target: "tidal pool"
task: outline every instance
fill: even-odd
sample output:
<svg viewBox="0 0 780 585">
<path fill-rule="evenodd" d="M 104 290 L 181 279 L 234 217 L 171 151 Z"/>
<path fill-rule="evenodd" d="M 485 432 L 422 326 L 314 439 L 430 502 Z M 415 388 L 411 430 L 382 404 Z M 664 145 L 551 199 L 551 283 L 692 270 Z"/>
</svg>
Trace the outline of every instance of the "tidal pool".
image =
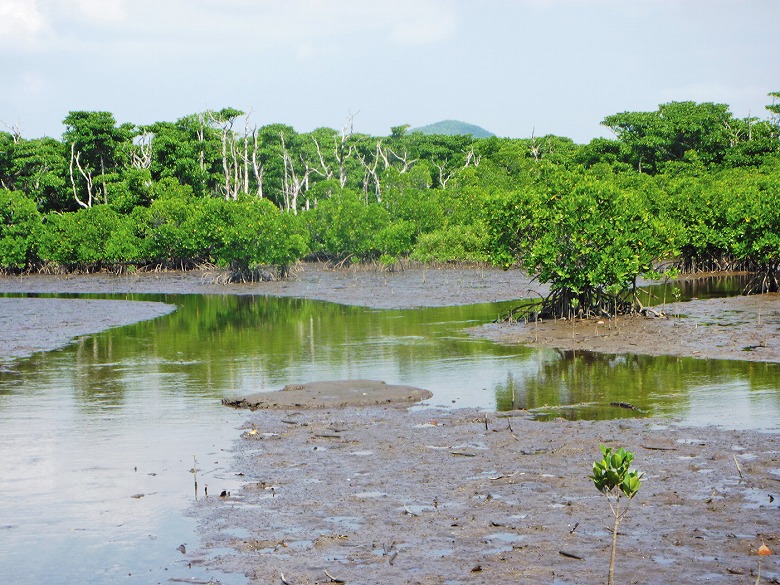
<svg viewBox="0 0 780 585">
<path fill-rule="evenodd" d="M 367 378 L 431 389 L 435 396 L 417 409 L 434 406 L 494 409 L 527 408 L 541 418 L 562 417 L 595 419 L 644 416 L 661 416 L 687 423 L 772 431 L 780 431 L 780 366 L 774 364 L 561 352 L 500 345 L 467 335 L 465 328 L 495 319 L 515 303 L 408 310 L 374 310 L 299 299 L 224 295 L 120 295 L 125 300 L 155 300 L 175 304 L 178 311 L 158 319 L 82 338 L 66 348 L 13 362 L 0 375 L 0 573 L 8 583 L 156 583 L 174 580 L 244 582 L 188 563 L 177 547 L 197 548 L 195 525 L 186 512 L 196 496 L 202 498 L 206 483 L 211 497 L 240 483 L 232 474 L 229 450 L 246 415 L 221 406 L 223 396 L 281 388 L 291 382 L 354 378 Z M 635 411 L 613 406 L 613 402 L 631 403 Z M 198 489 L 195 493 L 193 469 L 197 469 Z"/>
</svg>

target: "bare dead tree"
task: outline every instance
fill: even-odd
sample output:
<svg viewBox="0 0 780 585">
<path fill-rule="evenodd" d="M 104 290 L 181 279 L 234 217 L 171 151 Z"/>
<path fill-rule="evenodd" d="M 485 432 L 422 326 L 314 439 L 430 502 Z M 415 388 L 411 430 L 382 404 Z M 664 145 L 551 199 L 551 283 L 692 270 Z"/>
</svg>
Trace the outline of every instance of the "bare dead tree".
<svg viewBox="0 0 780 585">
<path fill-rule="evenodd" d="M 452 172 L 447 170 L 447 165 L 450 159 L 445 159 L 442 163 L 437 160 L 432 160 L 432 164 L 437 168 L 438 172 L 438 178 L 440 186 L 446 189 L 446 185 L 450 178 L 451 178 Z"/>
<path fill-rule="evenodd" d="M 247 194 L 249 193 L 249 170 L 250 158 L 248 148 L 249 143 L 248 138 L 250 133 L 249 128 L 249 119 L 252 112 L 251 110 L 245 115 L 243 146 L 243 192 Z M 255 132 L 256 128 L 252 131 Z"/>
<path fill-rule="evenodd" d="M 205 151 L 203 146 L 205 142 L 205 130 L 206 126 L 204 113 L 198 114 L 198 119 L 199 125 L 196 131 L 196 135 L 199 143 L 201 145 L 199 155 L 199 164 L 201 172 L 205 172 Z"/>
<path fill-rule="evenodd" d="M 13 142 L 15 144 L 19 144 L 22 139 L 22 131 L 21 122 L 17 122 L 12 125 L 10 125 L 3 121 L 0 121 L 9 131 L 11 133 Z"/>
<path fill-rule="evenodd" d="M 352 145 L 348 143 L 349 138 L 353 135 L 354 123 L 354 119 L 359 111 L 354 114 L 350 112 L 341 130 L 341 141 L 335 143 L 334 154 L 339 166 L 339 180 L 341 188 L 345 188 L 347 181 L 346 161 L 355 153 Z"/>
<path fill-rule="evenodd" d="M 149 169 L 151 166 L 153 150 L 152 145 L 153 135 L 145 130 L 137 137 L 130 151 L 130 163 L 132 168 L 141 169 Z"/>
<path fill-rule="evenodd" d="M 258 160 L 259 143 L 258 142 L 258 131 L 255 127 L 252 134 L 253 140 L 252 163 L 252 167 L 257 186 L 256 191 L 257 196 L 262 199 L 264 195 L 263 190 L 264 167 Z"/>
<path fill-rule="evenodd" d="M 71 155 L 69 168 L 72 187 L 74 197 L 78 205 L 84 208 L 91 208 L 95 199 L 93 191 L 94 187 L 93 183 L 93 179 L 91 171 L 85 171 L 80 162 L 81 151 L 75 151 L 75 142 L 71 142 Z M 79 196 L 74 170 L 74 165 L 84 180 L 86 185 L 87 195 L 87 200 L 83 201 Z"/>
<path fill-rule="evenodd" d="M 328 166 L 325 161 L 318 140 L 312 136 L 313 143 L 314 142 L 320 164 L 319 167 L 313 167 L 312 171 L 323 177 L 326 180 L 333 178 L 333 172 Z"/>
<path fill-rule="evenodd" d="M 541 146 L 538 142 L 535 137 L 535 126 L 532 130 L 532 132 L 529 147 L 529 149 L 534 159 L 534 161 L 538 163 L 542 155 L 541 152 Z"/>
<path fill-rule="evenodd" d="M 237 116 L 226 118 L 217 117 L 214 113 L 208 112 L 211 123 L 217 126 L 220 131 L 222 166 L 224 177 L 224 181 L 222 189 L 224 197 L 231 200 L 237 200 L 240 194 L 250 194 L 250 167 L 257 183 L 257 195 L 262 198 L 263 194 L 263 178 L 264 170 L 258 159 L 259 143 L 257 127 L 250 127 L 250 121 L 251 111 L 244 116 L 244 127 L 243 136 L 239 137 L 233 129 Z"/>
<path fill-rule="evenodd" d="M 737 144 L 742 141 L 741 133 L 739 129 L 735 128 L 731 125 L 727 119 L 723 119 L 722 121 L 727 132 L 729 137 L 729 146 L 733 147 Z"/>
<path fill-rule="evenodd" d="M 297 214 L 298 206 L 298 199 L 305 186 L 308 185 L 308 178 L 311 171 L 310 167 L 306 165 L 302 176 L 296 170 L 291 157 L 287 149 L 283 132 L 280 132 L 282 151 L 283 164 L 284 168 L 283 187 L 286 210 Z"/>
<path fill-rule="evenodd" d="M 220 130 L 222 163 L 224 178 L 223 194 L 226 199 L 237 199 L 237 190 L 231 180 L 232 168 L 236 162 L 235 157 L 235 138 L 232 129 L 235 119 L 231 118 L 224 120 L 218 119 L 211 111 L 208 114 L 212 122 L 219 126 Z M 229 150 L 232 155 L 233 160 L 229 163 L 228 154 Z"/>
<path fill-rule="evenodd" d="M 393 151 L 392 149 L 388 148 L 389 153 L 402 164 L 400 171 L 402 174 L 408 171 L 414 163 L 418 161 L 418 159 L 413 159 L 409 160 L 409 155 L 405 150 L 402 156 Z"/>
<path fill-rule="evenodd" d="M 470 149 L 466 154 L 466 158 L 465 163 L 463 169 L 467 168 L 471 165 L 478 167 L 481 161 L 481 155 L 478 155 L 475 153 L 473 144 Z"/>
<path fill-rule="evenodd" d="M 367 157 L 358 152 L 357 156 L 364 170 L 363 183 L 363 188 L 366 204 L 368 203 L 368 194 L 371 183 L 373 182 L 377 202 L 381 201 L 381 182 L 377 168 L 380 160 L 383 155 L 381 140 L 377 142 L 376 147 L 373 153 L 373 162 L 368 162 Z"/>
</svg>

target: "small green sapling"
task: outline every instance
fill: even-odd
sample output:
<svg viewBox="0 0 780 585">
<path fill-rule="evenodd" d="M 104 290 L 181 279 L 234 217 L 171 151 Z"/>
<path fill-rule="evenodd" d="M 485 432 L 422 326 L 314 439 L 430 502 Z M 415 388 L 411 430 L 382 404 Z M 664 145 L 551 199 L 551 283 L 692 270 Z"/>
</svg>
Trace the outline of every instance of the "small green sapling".
<svg viewBox="0 0 780 585">
<path fill-rule="evenodd" d="M 619 524 L 627 513 L 631 499 L 635 496 L 640 487 L 643 474 L 635 470 L 629 469 L 634 457 L 633 453 L 622 448 L 622 447 L 614 451 L 610 448 L 602 445 L 601 450 L 603 458 L 593 463 L 593 473 L 589 478 L 593 480 L 595 487 L 606 496 L 614 517 L 613 537 L 609 569 L 608 585 L 614 585 L 614 572 Z M 620 501 L 625 496 L 629 500 L 621 511 Z"/>
</svg>

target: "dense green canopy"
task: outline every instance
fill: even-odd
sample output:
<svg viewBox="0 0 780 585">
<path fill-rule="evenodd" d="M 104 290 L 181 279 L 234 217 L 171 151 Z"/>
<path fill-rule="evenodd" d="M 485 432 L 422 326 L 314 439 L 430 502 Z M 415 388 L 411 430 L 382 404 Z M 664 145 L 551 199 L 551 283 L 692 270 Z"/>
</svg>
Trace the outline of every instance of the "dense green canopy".
<svg viewBox="0 0 780 585">
<path fill-rule="evenodd" d="M 470 133 L 438 134 L 410 133 L 404 124 L 392 128 L 388 136 L 370 136 L 343 129 L 319 128 L 304 134 L 285 124 L 254 125 L 251 115 L 230 107 L 143 126 L 117 122 L 110 112 L 73 111 L 65 118 L 62 138 L 28 139 L 0 131 L 0 269 L 7 271 L 52 270 L 129 270 L 157 266 L 183 268 L 211 264 L 228 268 L 239 279 L 282 273 L 301 258 L 314 257 L 340 262 L 364 261 L 395 269 L 408 259 L 426 262 L 492 262 L 508 267 L 518 265 L 552 286 L 545 310 L 559 315 L 604 314 L 636 309 L 636 279 L 665 272 L 744 268 L 757 272 L 755 291 L 778 290 L 780 263 L 780 120 L 774 92 L 766 119 L 735 119 L 727 105 L 685 101 L 662 104 L 654 112 L 625 112 L 607 116 L 602 123 L 616 135 L 580 145 L 565 137 L 477 138 Z"/>
</svg>

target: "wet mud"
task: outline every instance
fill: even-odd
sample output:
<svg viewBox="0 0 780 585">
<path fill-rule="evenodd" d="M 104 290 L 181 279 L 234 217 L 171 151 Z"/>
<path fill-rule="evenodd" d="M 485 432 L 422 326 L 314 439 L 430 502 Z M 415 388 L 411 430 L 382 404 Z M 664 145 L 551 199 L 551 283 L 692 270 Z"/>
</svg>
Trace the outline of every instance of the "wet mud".
<svg viewBox="0 0 780 585">
<path fill-rule="evenodd" d="M 0 365 L 11 360 L 29 356 L 40 351 L 49 351 L 68 345 L 76 338 L 97 333 L 107 329 L 155 318 L 172 312 L 175 307 L 166 303 L 94 300 L 37 298 L 0 298 Z"/>
<path fill-rule="evenodd" d="M 780 550 L 780 449 L 777 435 L 704 429 L 682 429 L 643 419 L 603 422 L 534 422 L 521 412 L 493 414 L 470 410 L 414 410 L 370 407 L 326 410 L 265 410 L 252 413 L 235 448 L 235 471 L 244 487 L 228 496 L 201 499 L 196 510 L 207 546 L 191 555 L 191 561 L 245 574 L 248 583 L 318 583 L 343 582 L 352 584 L 606 583 L 612 521 L 608 503 L 587 477 L 601 444 L 624 446 L 636 452 L 635 466 L 645 472 L 645 480 L 620 528 L 617 576 L 620 583 L 753 583 L 761 560 L 762 583 L 780 582 L 777 556 L 758 556 L 762 543 L 775 553 Z"/>
</svg>

